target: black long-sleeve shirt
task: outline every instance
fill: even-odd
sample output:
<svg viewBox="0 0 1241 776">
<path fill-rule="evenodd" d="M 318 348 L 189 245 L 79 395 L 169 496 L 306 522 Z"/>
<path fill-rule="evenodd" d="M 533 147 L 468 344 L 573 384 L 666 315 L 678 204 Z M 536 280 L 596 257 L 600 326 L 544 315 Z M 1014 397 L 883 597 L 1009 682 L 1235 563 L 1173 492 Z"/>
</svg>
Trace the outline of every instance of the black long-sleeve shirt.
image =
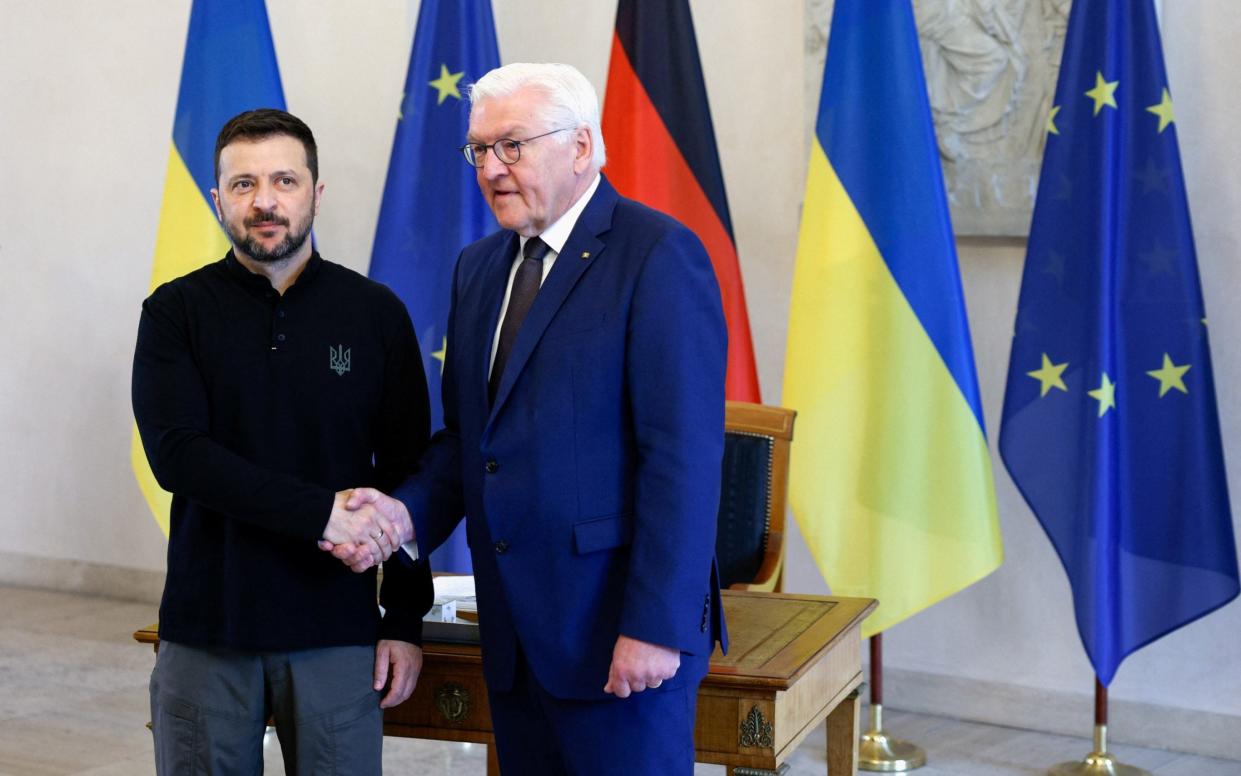
<svg viewBox="0 0 1241 776">
<path fill-rule="evenodd" d="M 432 598 L 428 564 L 395 557 L 385 564 L 381 615 L 376 603 L 376 570 L 357 575 L 317 547 L 338 490 L 367 484 L 388 492 L 412 471 L 430 433 L 427 391 L 417 343 L 405 306 L 388 288 L 314 254 L 293 285 L 281 296 L 264 277 L 247 271 L 230 252 L 225 258 L 161 286 L 144 303 L 139 326 L 132 382 L 133 409 L 148 460 L 159 484 L 173 494 L 165 589 L 160 609 L 160 638 L 187 644 L 268 652 L 374 643 L 379 637 L 420 643 L 422 618 Z"/>
</svg>

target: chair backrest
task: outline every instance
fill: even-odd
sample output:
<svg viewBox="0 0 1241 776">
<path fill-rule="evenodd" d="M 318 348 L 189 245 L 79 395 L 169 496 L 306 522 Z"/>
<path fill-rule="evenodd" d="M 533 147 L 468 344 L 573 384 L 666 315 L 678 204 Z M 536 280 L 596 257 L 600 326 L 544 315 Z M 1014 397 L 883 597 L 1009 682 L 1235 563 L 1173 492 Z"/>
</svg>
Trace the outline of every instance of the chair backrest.
<svg viewBox="0 0 1241 776">
<path fill-rule="evenodd" d="M 795 411 L 774 406 L 728 401 L 726 405 L 725 436 L 720 507 L 718 517 L 716 548 L 722 587 L 738 589 L 779 590 L 782 575 L 784 524 L 789 458 Z"/>
</svg>

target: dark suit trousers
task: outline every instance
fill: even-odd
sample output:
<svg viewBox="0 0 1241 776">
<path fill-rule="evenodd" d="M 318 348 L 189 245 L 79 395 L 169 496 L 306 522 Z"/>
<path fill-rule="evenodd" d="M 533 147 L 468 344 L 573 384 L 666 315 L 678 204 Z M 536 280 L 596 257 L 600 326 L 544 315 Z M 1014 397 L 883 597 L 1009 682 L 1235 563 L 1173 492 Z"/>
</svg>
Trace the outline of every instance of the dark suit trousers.
<svg viewBox="0 0 1241 776">
<path fill-rule="evenodd" d="M 677 675 L 656 690 L 645 690 L 626 699 L 569 700 L 552 697 L 539 684 L 519 650 L 513 688 L 504 692 L 488 692 L 501 773 L 505 776 L 631 776 L 635 774 L 659 774 L 663 776 L 692 776 L 694 765 L 693 731 L 698 687 L 706 672 L 707 659 L 684 655 Z"/>
<path fill-rule="evenodd" d="M 287 775 L 292 776 L 378 776 L 382 770 L 382 716 L 379 693 L 371 689 L 375 648 L 367 646 L 331 647 L 280 653 L 257 653 L 195 647 L 163 641 L 149 682 L 157 775 L 203 774 L 208 776 L 263 773 L 263 738 L 268 717 L 274 717 Z"/>
</svg>

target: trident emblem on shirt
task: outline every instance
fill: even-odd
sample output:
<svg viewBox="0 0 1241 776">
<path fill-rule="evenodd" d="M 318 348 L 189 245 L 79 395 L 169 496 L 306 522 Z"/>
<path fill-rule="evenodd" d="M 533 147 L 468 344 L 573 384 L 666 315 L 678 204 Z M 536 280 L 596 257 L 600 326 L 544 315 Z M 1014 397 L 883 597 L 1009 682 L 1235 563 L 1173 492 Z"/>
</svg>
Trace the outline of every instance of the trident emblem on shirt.
<svg viewBox="0 0 1241 776">
<path fill-rule="evenodd" d="M 342 344 L 335 347 L 329 346 L 329 368 L 341 376 L 345 373 L 350 371 L 351 367 L 351 349 L 346 349 Z"/>
</svg>

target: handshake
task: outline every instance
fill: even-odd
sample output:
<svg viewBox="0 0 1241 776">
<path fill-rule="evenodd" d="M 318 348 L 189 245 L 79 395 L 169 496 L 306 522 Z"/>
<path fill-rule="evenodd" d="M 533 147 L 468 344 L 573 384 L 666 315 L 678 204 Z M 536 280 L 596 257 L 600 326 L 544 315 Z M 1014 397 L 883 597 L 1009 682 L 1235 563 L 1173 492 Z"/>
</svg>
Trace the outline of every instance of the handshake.
<svg viewBox="0 0 1241 776">
<path fill-rule="evenodd" d="M 329 552 L 356 573 L 360 573 L 387 559 L 404 544 L 414 540 L 414 530 L 410 516 L 403 503 L 372 488 L 357 488 L 336 493 L 331 513 L 318 546 L 324 551 Z"/>
</svg>

